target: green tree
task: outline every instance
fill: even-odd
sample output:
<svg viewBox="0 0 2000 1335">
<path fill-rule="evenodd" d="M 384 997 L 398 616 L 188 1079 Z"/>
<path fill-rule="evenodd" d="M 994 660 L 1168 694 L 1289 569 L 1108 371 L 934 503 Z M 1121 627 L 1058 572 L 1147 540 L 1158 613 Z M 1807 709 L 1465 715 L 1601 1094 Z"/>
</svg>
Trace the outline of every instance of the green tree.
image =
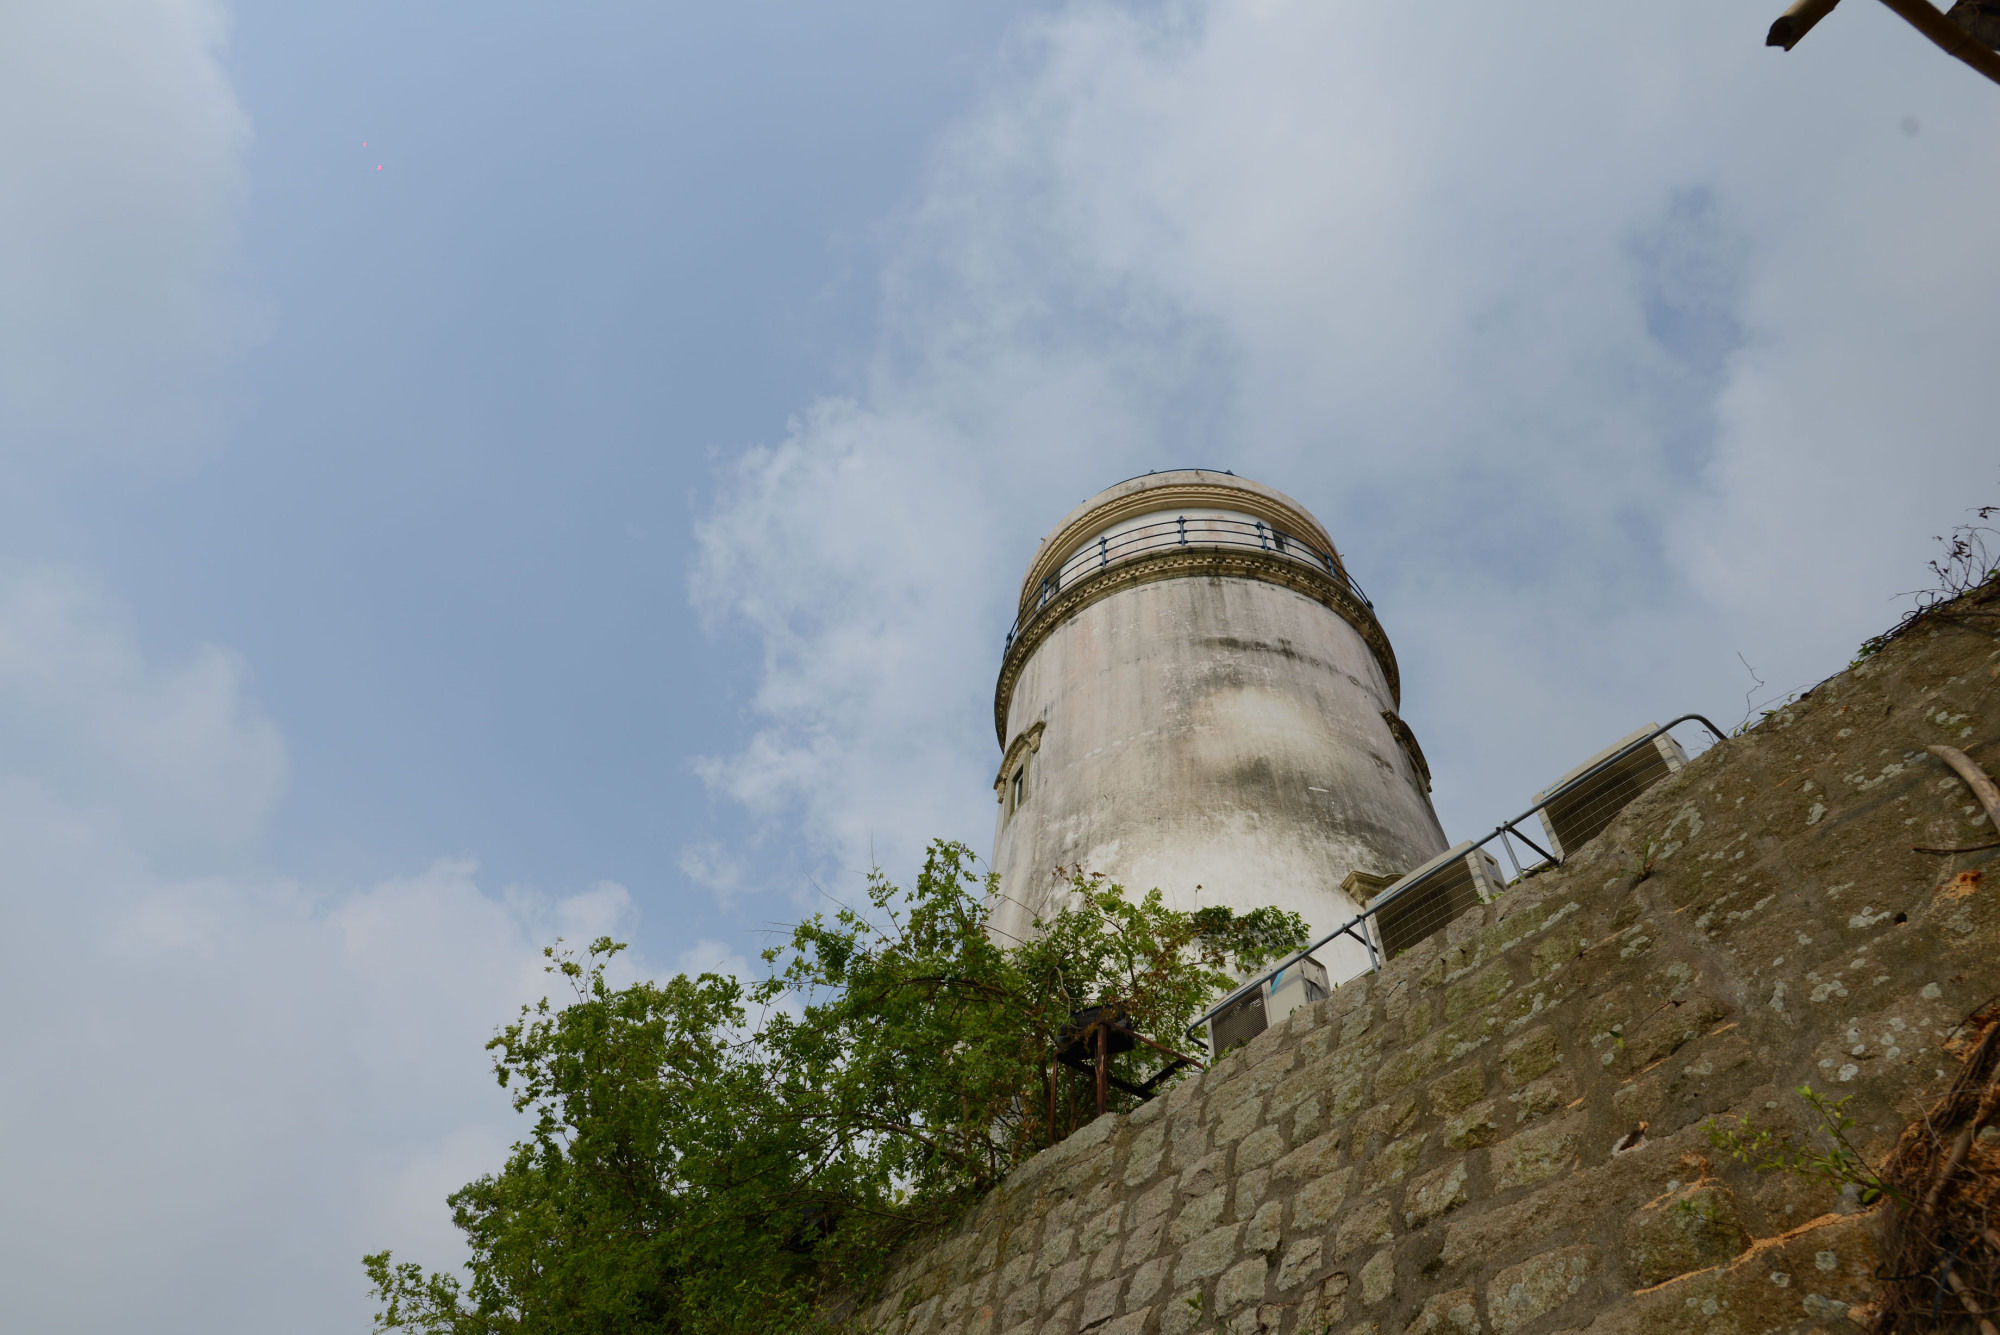
<svg viewBox="0 0 2000 1335">
<path fill-rule="evenodd" d="M 379 1304 L 376 1328 L 444 1335 L 699 1335 L 808 1329 L 825 1293 L 862 1287 L 908 1231 L 944 1220 L 1040 1148 L 1096 1113 L 1080 1077 L 1059 1081 L 1056 1126 L 1048 1124 L 1050 1055 L 1062 1028 L 1080 1008 L 1115 1000 L 1140 1032 L 1171 1046 L 1207 1001 L 1239 975 L 1299 946 L 1305 925 L 1279 910 L 1175 912 L 1154 892 L 1134 901 L 1102 879 L 1073 875 L 1065 903 L 1028 943 L 995 943 L 985 934 L 989 885 L 962 844 L 937 843 L 908 893 L 872 876 L 867 909 L 810 919 L 765 957 L 772 975 L 751 987 L 713 975 L 612 987 L 604 967 L 622 946 L 600 939 L 582 961 L 555 946 L 545 953 L 572 995 L 526 1008 L 490 1042 L 497 1078 L 532 1125 L 501 1168 L 449 1198 L 472 1254 L 463 1279 L 374 1253 L 364 1261 Z M 1136 1084 L 1162 1062 L 1146 1048 L 1116 1057 L 1113 1070 Z"/>
</svg>

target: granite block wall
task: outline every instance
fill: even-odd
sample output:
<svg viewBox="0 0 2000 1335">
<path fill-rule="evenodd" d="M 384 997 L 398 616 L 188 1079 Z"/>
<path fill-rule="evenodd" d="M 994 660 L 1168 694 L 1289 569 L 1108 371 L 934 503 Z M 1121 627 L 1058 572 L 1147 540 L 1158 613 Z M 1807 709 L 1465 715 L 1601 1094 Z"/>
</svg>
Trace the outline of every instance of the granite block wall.
<svg viewBox="0 0 2000 1335">
<path fill-rule="evenodd" d="M 1950 742 L 1994 770 L 2000 758 L 2000 645 L 1977 624 L 1946 624 L 1907 637 L 1706 755 L 1644 797 L 1563 868 L 1529 878 L 1373 976 L 1344 987 L 1128 1116 L 1110 1115 L 1028 1163 L 947 1232 L 908 1248 L 852 1320 L 873 1335 L 1234 1335 L 1851 1330 L 1872 1296 L 1876 1221 L 1852 1185 L 1750 1168 L 1714 1148 L 1710 1127 L 1787 1130 L 1811 1143 L 1816 1118 L 1797 1087 L 1844 1099 L 1861 1150 L 1876 1157 L 1942 1088 L 1963 1047 L 1962 1021 L 2000 993 L 2000 877 L 1991 852 L 1940 857 L 1911 849 L 1984 843 L 1996 836 L 1974 797 L 1924 746 Z"/>
</svg>

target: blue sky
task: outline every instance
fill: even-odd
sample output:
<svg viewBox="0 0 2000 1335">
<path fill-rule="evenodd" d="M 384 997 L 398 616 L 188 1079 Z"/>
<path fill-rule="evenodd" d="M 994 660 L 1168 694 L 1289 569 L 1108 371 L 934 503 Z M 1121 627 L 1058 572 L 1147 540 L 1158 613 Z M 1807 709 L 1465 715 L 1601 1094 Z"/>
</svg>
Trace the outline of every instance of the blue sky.
<svg viewBox="0 0 2000 1335">
<path fill-rule="evenodd" d="M 444 1194 L 497 1162 L 512 1132 L 479 1044 L 540 986 L 539 946 L 606 930 L 635 941 L 633 968 L 733 967 L 876 860 L 904 875 L 928 836 L 991 840 L 991 686 L 1015 582 L 1038 537 L 1079 499 L 1134 472 L 1192 464 L 1233 469 L 1291 492 L 1327 524 L 1394 639 L 1447 831 L 1480 833 L 1581 757 L 1648 720 L 1700 709 L 1723 721 L 1838 669 L 1922 578 L 1933 535 L 2000 494 L 1986 390 L 2000 327 L 1995 91 L 1872 7 L 1839 11 L 1789 55 L 1760 45 L 1769 18 L 1723 0 L 1678 7 L 1301 4 L 428 5 L 29 0 L 0 66 L 0 571 L 0 924 L 25 957 L 3 978 L 0 1121 L 23 1154 L 0 1212 L 0 1283 L 34 1329 L 262 1330 L 279 1301 L 301 1330 L 363 1329 L 360 1251 L 452 1258 Z"/>
</svg>

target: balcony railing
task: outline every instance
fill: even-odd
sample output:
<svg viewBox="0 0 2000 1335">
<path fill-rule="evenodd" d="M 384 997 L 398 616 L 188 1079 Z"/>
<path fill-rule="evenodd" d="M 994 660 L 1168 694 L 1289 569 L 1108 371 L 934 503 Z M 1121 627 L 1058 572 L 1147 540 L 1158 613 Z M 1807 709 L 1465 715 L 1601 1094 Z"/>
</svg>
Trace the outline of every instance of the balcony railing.
<svg viewBox="0 0 2000 1335">
<path fill-rule="evenodd" d="M 1150 522 L 1103 535 L 1066 559 L 1056 571 L 1042 580 L 1030 604 L 1018 616 L 1006 635 L 1007 648 L 1062 592 L 1119 566 L 1141 558 L 1181 549 L 1254 549 L 1320 570 L 1340 583 L 1372 610 L 1372 603 L 1350 577 L 1337 557 L 1314 544 L 1264 522 L 1205 515 L 1181 516 Z"/>
</svg>

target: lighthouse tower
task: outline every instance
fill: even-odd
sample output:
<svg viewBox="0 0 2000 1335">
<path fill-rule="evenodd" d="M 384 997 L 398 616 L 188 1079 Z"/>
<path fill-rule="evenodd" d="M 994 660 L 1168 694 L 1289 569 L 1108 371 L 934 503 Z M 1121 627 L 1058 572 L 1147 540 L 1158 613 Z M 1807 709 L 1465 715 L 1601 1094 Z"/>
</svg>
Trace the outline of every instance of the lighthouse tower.
<svg viewBox="0 0 2000 1335">
<path fill-rule="evenodd" d="M 1069 514 L 1041 544 L 1029 566 L 997 681 L 994 716 L 1003 757 L 994 783 L 1000 809 L 992 865 L 999 877 L 991 927 L 1003 939 L 1032 936 L 1034 918 L 1053 912 L 1065 885 L 1054 869 L 1082 864 L 1138 893 L 1157 887 L 1174 908 L 1275 906 L 1300 913 L 1319 936 L 1354 915 L 1376 889 L 1447 848 L 1429 797 L 1428 768 L 1411 730 L 1399 719 L 1399 675 L 1390 642 L 1319 522 L 1282 492 L 1226 473 L 1183 469 L 1135 478 L 1106 489 Z"/>
</svg>

